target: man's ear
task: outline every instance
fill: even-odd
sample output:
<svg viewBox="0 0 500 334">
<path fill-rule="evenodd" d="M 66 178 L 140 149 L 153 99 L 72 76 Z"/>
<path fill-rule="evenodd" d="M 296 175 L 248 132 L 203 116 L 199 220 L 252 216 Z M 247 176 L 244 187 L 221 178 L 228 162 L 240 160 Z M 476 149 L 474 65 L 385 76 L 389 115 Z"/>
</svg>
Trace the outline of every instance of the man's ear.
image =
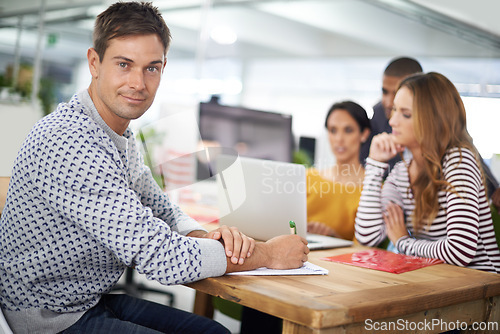
<svg viewBox="0 0 500 334">
<path fill-rule="evenodd" d="M 165 55 L 164 60 L 164 62 L 162 68 L 161 73 L 163 73 L 166 65 L 167 63 L 167 58 Z"/>
<path fill-rule="evenodd" d="M 91 74 L 93 78 L 98 78 L 100 61 L 99 56 L 94 48 L 89 48 L 87 52 L 87 56 L 89 68 Z"/>
</svg>

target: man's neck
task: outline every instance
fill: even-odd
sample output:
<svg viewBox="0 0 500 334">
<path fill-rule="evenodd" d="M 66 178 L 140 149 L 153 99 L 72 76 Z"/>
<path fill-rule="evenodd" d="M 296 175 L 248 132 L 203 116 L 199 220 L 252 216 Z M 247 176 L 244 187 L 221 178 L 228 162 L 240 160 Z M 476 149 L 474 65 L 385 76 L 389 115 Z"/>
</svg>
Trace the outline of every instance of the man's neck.
<svg viewBox="0 0 500 334">
<path fill-rule="evenodd" d="M 122 136 L 125 132 L 128 126 L 129 126 L 130 120 L 120 119 L 120 122 L 116 122 L 116 118 L 113 118 L 112 112 L 105 106 L 97 96 L 97 91 L 96 93 L 95 88 L 91 82 L 91 84 L 88 89 L 89 95 L 97 111 L 106 124 L 115 132 L 119 135 Z"/>
</svg>

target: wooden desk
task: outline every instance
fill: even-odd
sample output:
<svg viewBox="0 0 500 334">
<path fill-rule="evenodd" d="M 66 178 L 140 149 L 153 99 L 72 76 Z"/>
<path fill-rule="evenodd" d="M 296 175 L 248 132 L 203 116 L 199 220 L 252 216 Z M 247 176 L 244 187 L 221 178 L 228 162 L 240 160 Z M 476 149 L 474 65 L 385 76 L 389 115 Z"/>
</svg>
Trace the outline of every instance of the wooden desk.
<svg viewBox="0 0 500 334">
<path fill-rule="evenodd" d="M 319 258 L 365 249 L 360 246 L 355 247 L 311 252 L 309 261 L 330 270 L 329 276 L 270 276 L 266 277 L 238 276 L 226 276 L 207 279 L 187 285 L 197 290 L 197 299 L 194 304 L 198 314 L 207 315 L 203 306 L 204 293 L 224 298 L 278 317 L 283 318 L 283 333 L 360 333 L 373 332 L 381 326 L 392 326 L 397 329 L 405 325 L 403 332 L 424 333 L 441 332 L 445 330 L 441 326 L 442 322 L 449 326 L 466 323 L 470 325 L 474 322 L 495 322 L 500 328 L 500 275 L 443 264 L 432 266 L 401 274 L 394 274 L 324 261 Z M 430 325 L 440 320 L 439 327 L 422 328 Z M 392 332 L 389 330 L 381 330 L 380 333 Z"/>
<path fill-rule="evenodd" d="M 4 207 L 7 195 L 8 187 L 10 179 L 10 177 L 0 177 L 0 215 Z"/>
</svg>

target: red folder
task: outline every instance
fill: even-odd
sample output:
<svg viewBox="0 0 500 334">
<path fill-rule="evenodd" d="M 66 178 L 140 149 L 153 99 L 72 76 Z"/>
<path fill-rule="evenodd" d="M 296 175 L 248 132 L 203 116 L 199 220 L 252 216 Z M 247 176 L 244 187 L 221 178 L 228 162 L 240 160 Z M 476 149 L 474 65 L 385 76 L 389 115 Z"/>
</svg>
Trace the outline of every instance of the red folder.
<svg viewBox="0 0 500 334">
<path fill-rule="evenodd" d="M 409 271 L 436 264 L 444 263 L 442 260 L 429 258 L 425 258 L 394 253 L 379 249 L 375 249 L 364 251 L 322 258 L 322 260 L 330 261 L 366 268 L 384 271 L 398 274 Z"/>
</svg>

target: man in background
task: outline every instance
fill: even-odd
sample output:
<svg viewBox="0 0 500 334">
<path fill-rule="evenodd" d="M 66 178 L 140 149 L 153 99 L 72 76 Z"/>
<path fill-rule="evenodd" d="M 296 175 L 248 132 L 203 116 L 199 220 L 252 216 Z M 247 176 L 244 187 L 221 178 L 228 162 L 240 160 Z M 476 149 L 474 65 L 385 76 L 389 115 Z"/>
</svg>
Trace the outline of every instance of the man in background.
<svg viewBox="0 0 500 334">
<path fill-rule="evenodd" d="M 384 71 L 382 79 L 382 100 L 373 107 L 374 112 L 370 122 L 372 130 L 370 135 L 366 142 L 362 145 L 360 153 L 360 161 L 364 164 L 365 160 L 368 156 L 372 138 L 376 135 L 384 132 L 391 133 L 392 129 L 389 124 L 389 120 L 391 116 L 395 95 L 400 81 L 407 76 L 424 71 L 423 70 L 419 62 L 413 58 L 405 57 L 401 57 L 391 60 Z M 398 155 L 389 161 L 389 171 L 394 167 L 395 163 L 401 160 L 400 156 Z"/>
<path fill-rule="evenodd" d="M 360 153 L 360 161 L 364 164 L 365 160 L 368 156 L 372 138 L 376 135 L 384 132 L 391 133 L 392 129 L 389 124 L 389 120 L 391 116 L 395 95 L 400 81 L 407 76 L 417 73 L 423 72 L 421 64 L 415 59 L 408 57 L 399 57 L 391 60 L 384 71 L 382 79 L 382 100 L 373 107 L 374 112 L 371 121 L 372 132 L 366 142 L 362 145 Z M 488 195 L 490 198 L 499 186 L 498 182 L 482 159 L 481 160 L 482 167 L 485 174 L 488 191 Z M 401 158 L 400 155 L 396 155 L 394 158 L 388 161 L 389 165 L 388 173 Z M 500 194 L 500 189 L 496 192 Z M 499 194 L 496 198 L 500 198 Z M 500 199 L 496 201 L 500 203 Z"/>
</svg>

